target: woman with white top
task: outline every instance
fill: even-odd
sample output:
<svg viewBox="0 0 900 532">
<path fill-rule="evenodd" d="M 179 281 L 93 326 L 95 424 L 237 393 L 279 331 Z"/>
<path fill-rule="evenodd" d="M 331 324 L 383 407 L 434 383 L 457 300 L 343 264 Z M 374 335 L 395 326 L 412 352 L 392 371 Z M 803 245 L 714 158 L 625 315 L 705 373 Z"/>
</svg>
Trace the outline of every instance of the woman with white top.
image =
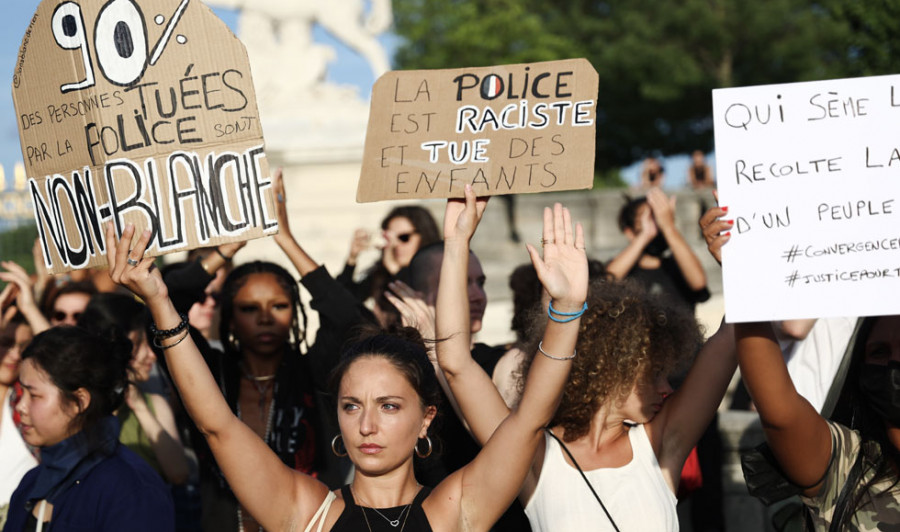
<svg viewBox="0 0 900 532">
<path fill-rule="evenodd" d="M 700 351 L 682 386 L 674 393 L 666 379 L 681 361 L 694 354 L 701 339 L 694 316 L 667 304 L 630 283 L 598 282 L 591 284 L 585 313 L 581 317 L 574 364 L 560 405 L 539 447 L 520 496 L 534 531 L 581 530 L 678 530 L 675 495 L 684 463 L 712 418 L 736 367 L 732 327 L 722 326 Z M 461 326 L 447 310 L 466 304 L 463 287 L 468 242 L 455 253 L 445 253 L 437 307 L 437 337 L 451 339 L 437 344 L 438 361 L 473 435 L 484 444 L 510 411 L 488 376 L 463 350 L 451 348 L 455 333 Z M 540 343 L 531 352 L 542 358 L 546 348 Z M 565 313 L 554 314 L 559 321 L 567 319 Z M 544 236 L 543 243 L 553 243 L 552 236 Z"/>
</svg>

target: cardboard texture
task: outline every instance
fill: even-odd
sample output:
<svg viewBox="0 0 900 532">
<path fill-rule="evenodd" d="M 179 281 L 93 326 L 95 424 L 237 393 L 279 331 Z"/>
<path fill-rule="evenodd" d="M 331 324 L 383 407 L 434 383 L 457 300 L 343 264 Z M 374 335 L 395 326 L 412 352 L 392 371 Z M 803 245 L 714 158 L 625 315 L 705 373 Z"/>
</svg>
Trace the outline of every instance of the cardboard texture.
<svg viewBox="0 0 900 532">
<path fill-rule="evenodd" d="M 394 71 L 383 75 L 374 86 L 361 176 L 357 194 L 358 203 L 384 200 L 462 197 L 465 184 L 471 184 L 477 194 L 483 196 L 592 188 L 593 183 L 598 75 L 586 59 L 446 70 Z"/>
<path fill-rule="evenodd" d="M 900 158 L 900 75 L 883 76 L 713 90 L 717 181 L 720 204 L 728 207 L 727 218 L 734 221 L 729 242 L 723 248 L 723 280 L 726 319 L 735 322 L 899 314 L 900 310 L 900 182 L 897 178 Z"/>
<path fill-rule="evenodd" d="M 153 233 L 148 256 L 260 237 L 277 231 L 274 201 L 248 58 L 243 46 L 222 21 L 198 0 L 43 0 L 26 30 L 14 72 L 13 93 L 30 194 L 47 267 L 54 273 L 106 264 L 104 226 L 111 221 L 120 236 L 127 223 L 135 224 L 138 236 L 148 227 Z"/>
</svg>

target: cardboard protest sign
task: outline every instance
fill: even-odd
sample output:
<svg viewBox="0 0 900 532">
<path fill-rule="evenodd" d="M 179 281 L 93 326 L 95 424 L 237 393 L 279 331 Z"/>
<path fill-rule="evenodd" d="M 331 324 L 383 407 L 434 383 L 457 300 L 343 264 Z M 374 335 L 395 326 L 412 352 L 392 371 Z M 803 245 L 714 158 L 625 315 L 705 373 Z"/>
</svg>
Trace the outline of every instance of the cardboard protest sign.
<svg viewBox="0 0 900 532">
<path fill-rule="evenodd" d="M 727 218 L 735 220 L 731 241 L 723 248 L 723 271 L 726 317 L 731 322 L 783 319 L 900 314 L 900 131 L 900 76 L 888 76 L 716 90 L 713 94 L 717 173 L 720 204 L 729 207 Z"/>
<path fill-rule="evenodd" d="M 120 236 L 127 223 L 153 231 L 149 256 L 259 237 L 277 231 L 276 215 L 248 59 L 243 46 L 222 21 L 198 0 L 44 0 L 35 12 L 22 42 L 13 78 L 13 92 L 30 195 L 47 266 L 54 273 L 105 264 L 104 225 L 111 221 Z"/>
<path fill-rule="evenodd" d="M 358 202 L 398 199 L 463 197 L 464 184 L 471 184 L 479 196 L 592 188 L 593 184 L 598 76 L 589 62 L 583 59 L 561 61 L 447 70 L 395 71 L 383 75 L 374 86 L 361 175 L 357 195 Z"/>
</svg>

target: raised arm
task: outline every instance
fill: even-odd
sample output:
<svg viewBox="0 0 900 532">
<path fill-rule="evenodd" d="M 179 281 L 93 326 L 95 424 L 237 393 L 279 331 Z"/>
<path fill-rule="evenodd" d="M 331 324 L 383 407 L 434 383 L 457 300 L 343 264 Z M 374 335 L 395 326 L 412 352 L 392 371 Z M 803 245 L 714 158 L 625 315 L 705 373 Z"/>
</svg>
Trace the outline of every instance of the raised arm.
<svg viewBox="0 0 900 532">
<path fill-rule="evenodd" d="M 469 253 L 469 244 L 486 207 L 487 199 L 476 199 L 471 187 L 466 187 L 466 200 L 448 200 L 444 221 L 444 251 L 436 303 L 436 336 L 441 340 L 436 346 L 437 360 L 465 422 L 476 440 L 483 445 L 510 412 L 489 376 L 471 355 L 470 313 L 467 292 Z"/>
<path fill-rule="evenodd" d="M 717 332 L 704 343 L 685 380 L 676 392 L 665 401 L 663 408 L 651 422 L 654 443 L 660 443 L 658 458 L 661 468 L 671 476 L 672 485 L 676 486 L 685 461 L 711 421 L 723 398 L 737 366 L 733 326 L 723 321 Z"/>
<path fill-rule="evenodd" d="M 818 491 L 818 484 L 827 469 L 831 454 L 830 433 L 827 423 L 807 400 L 798 394 L 792 382 L 771 325 L 766 322 L 734 325 L 737 355 L 743 381 L 759 413 L 767 440 L 781 466 L 789 478 L 799 486 L 813 486 L 804 493 L 813 497 Z M 721 219 L 728 214 L 727 207 L 715 207 L 708 210 L 701 219 L 701 226 L 711 254 L 721 263 L 721 249 L 731 238 L 732 220 Z"/>
<path fill-rule="evenodd" d="M 209 444 L 220 467 L 238 499 L 266 530 L 287 530 L 293 524 L 304 527 L 328 492 L 325 485 L 284 465 L 260 438 L 231 412 L 204 360 L 189 335 L 179 333 L 172 337 L 161 339 L 172 378 L 190 415 Z M 106 238 L 111 279 L 129 289 L 146 302 L 157 328 L 161 331 L 178 327 L 182 321 L 168 297 L 168 291 L 158 271 L 153 266 L 154 258 L 143 258 L 151 233 L 146 230 L 129 253 L 128 245 L 120 245 L 111 225 L 107 227 Z M 134 228 L 130 223 L 122 234 L 122 241 L 131 242 L 134 236 Z"/>
<path fill-rule="evenodd" d="M 717 332 L 705 342 L 694 362 L 682 386 L 665 402 L 662 410 L 651 422 L 652 436 L 659 449 L 658 458 L 663 470 L 669 474 L 672 485 L 676 485 L 685 460 L 711 421 L 724 395 L 737 366 L 737 361 L 733 327 L 723 321 Z M 715 207 L 701 218 L 700 224 L 711 254 L 717 261 L 721 263 L 721 249 L 731 236 L 721 232 L 731 227 L 727 223 L 719 220 L 717 215 L 726 212 Z"/>
<path fill-rule="evenodd" d="M 652 216 L 650 209 L 644 209 L 641 215 L 641 229 L 630 240 L 627 246 L 607 264 L 606 268 L 608 273 L 618 280 L 624 279 L 635 266 L 642 256 L 647 245 L 655 238 L 658 233 L 658 228 Z"/>
<path fill-rule="evenodd" d="M 703 290 L 707 285 L 706 275 L 699 260 L 678 229 L 675 220 L 675 197 L 668 198 L 661 189 L 655 187 L 647 192 L 647 202 L 653 212 L 653 216 L 660 231 L 667 241 L 673 257 L 689 288 L 694 291 Z"/>
<path fill-rule="evenodd" d="M 805 495 L 812 496 L 818 492 L 818 485 L 827 469 L 831 455 L 831 436 L 827 423 L 810 403 L 797 392 L 792 382 L 770 323 L 735 324 L 735 331 L 739 362 L 744 383 L 757 409 L 769 444 L 775 456 L 788 478 L 798 486 L 810 486 Z"/>
<path fill-rule="evenodd" d="M 588 285 L 588 272 L 582 228 L 580 224 L 573 231 L 569 211 L 557 203 L 553 210 L 544 209 L 543 259 L 534 247 L 528 245 L 528 250 L 542 284 L 551 297 L 550 315 L 540 348 L 531 367 L 519 406 L 505 419 L 487 442 L 475 460 L 447 479 L 447 483 L 461 486 L 461 520 L 475 530 L 486 530 L 498 519 L 519 492 L 531 468 L 537 448 L 543 441 L 543 429 L 552 419 L 570 371 Z"/>
<path fill-rule="evenodd" d="M 162 470 L 163 475 L 167 482 L 176 485 L 184 484 L 187 480 L 189 475 L 189 465 L 177 431 L 173 412 L 165 398 L 158 394 L 149 394 L 146 400 L 134 384 L 130 384 L 126 396 L 126 402 L 133 412 L 150 443 L 151 448 Z"/>
<path fill-rule="evenodd" d="M 276 196 L 276 212 L 279 225 L 279 233 L 274 236 L 275 241 L 285 254 L 300 274 L 302 278 L 319 268 L 319 264 L 314 261 L 299 244 L 293 236 L 291 231 L 286 207 L 287 199 L 283 179 L 282 169 L 278 168 L 273 177 L 273 191 Z"/>
</svg>

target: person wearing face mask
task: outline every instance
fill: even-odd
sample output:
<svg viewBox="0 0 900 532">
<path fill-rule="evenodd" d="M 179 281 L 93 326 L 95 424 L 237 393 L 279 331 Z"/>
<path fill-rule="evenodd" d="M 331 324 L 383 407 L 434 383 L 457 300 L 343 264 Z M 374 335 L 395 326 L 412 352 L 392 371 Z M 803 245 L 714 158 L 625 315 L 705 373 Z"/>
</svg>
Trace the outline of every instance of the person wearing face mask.
<svg viewBox="0 0 900 532">
<path fill-rule="evenodd" d="M 669 198 L 658 188 L 651 188 L 646 196 L 628 200 L 621 210 L 618 219 L 620 229 L 629 240 L 629 244 L 607 264 L 607 271 L 616 279 L 632 278 L 647 288 L 650 293 L 658 293 L 691 310 L 699 303 L 709 299 L 706 275 L 700 262 L 678 229 L 675 222 L 675 198 Z"/>
<path fill-rule="evenodd" d="M 900 380 L 900 315 L 863 318 L 853 338 L 848 368 L 842 384 L 837 381 L 834 386 L 840 391 L 833 410 L 821 414 L 796 390 L 771 322 L 735 324 L 738 359 L 743 380 L 759 414 L 768 444 L 781 473 L 800 495 L 806 509 L 803 516 L 807 530 L 842 530 L 868 531 L 900 529 Z M 704 217 L 707 223 L 704 235 L 708 243 L 718 239 L 717 245 L 721 246 L 733 224 L 721 219 L 727 211 L 713 208 Z"/>
</svg>

